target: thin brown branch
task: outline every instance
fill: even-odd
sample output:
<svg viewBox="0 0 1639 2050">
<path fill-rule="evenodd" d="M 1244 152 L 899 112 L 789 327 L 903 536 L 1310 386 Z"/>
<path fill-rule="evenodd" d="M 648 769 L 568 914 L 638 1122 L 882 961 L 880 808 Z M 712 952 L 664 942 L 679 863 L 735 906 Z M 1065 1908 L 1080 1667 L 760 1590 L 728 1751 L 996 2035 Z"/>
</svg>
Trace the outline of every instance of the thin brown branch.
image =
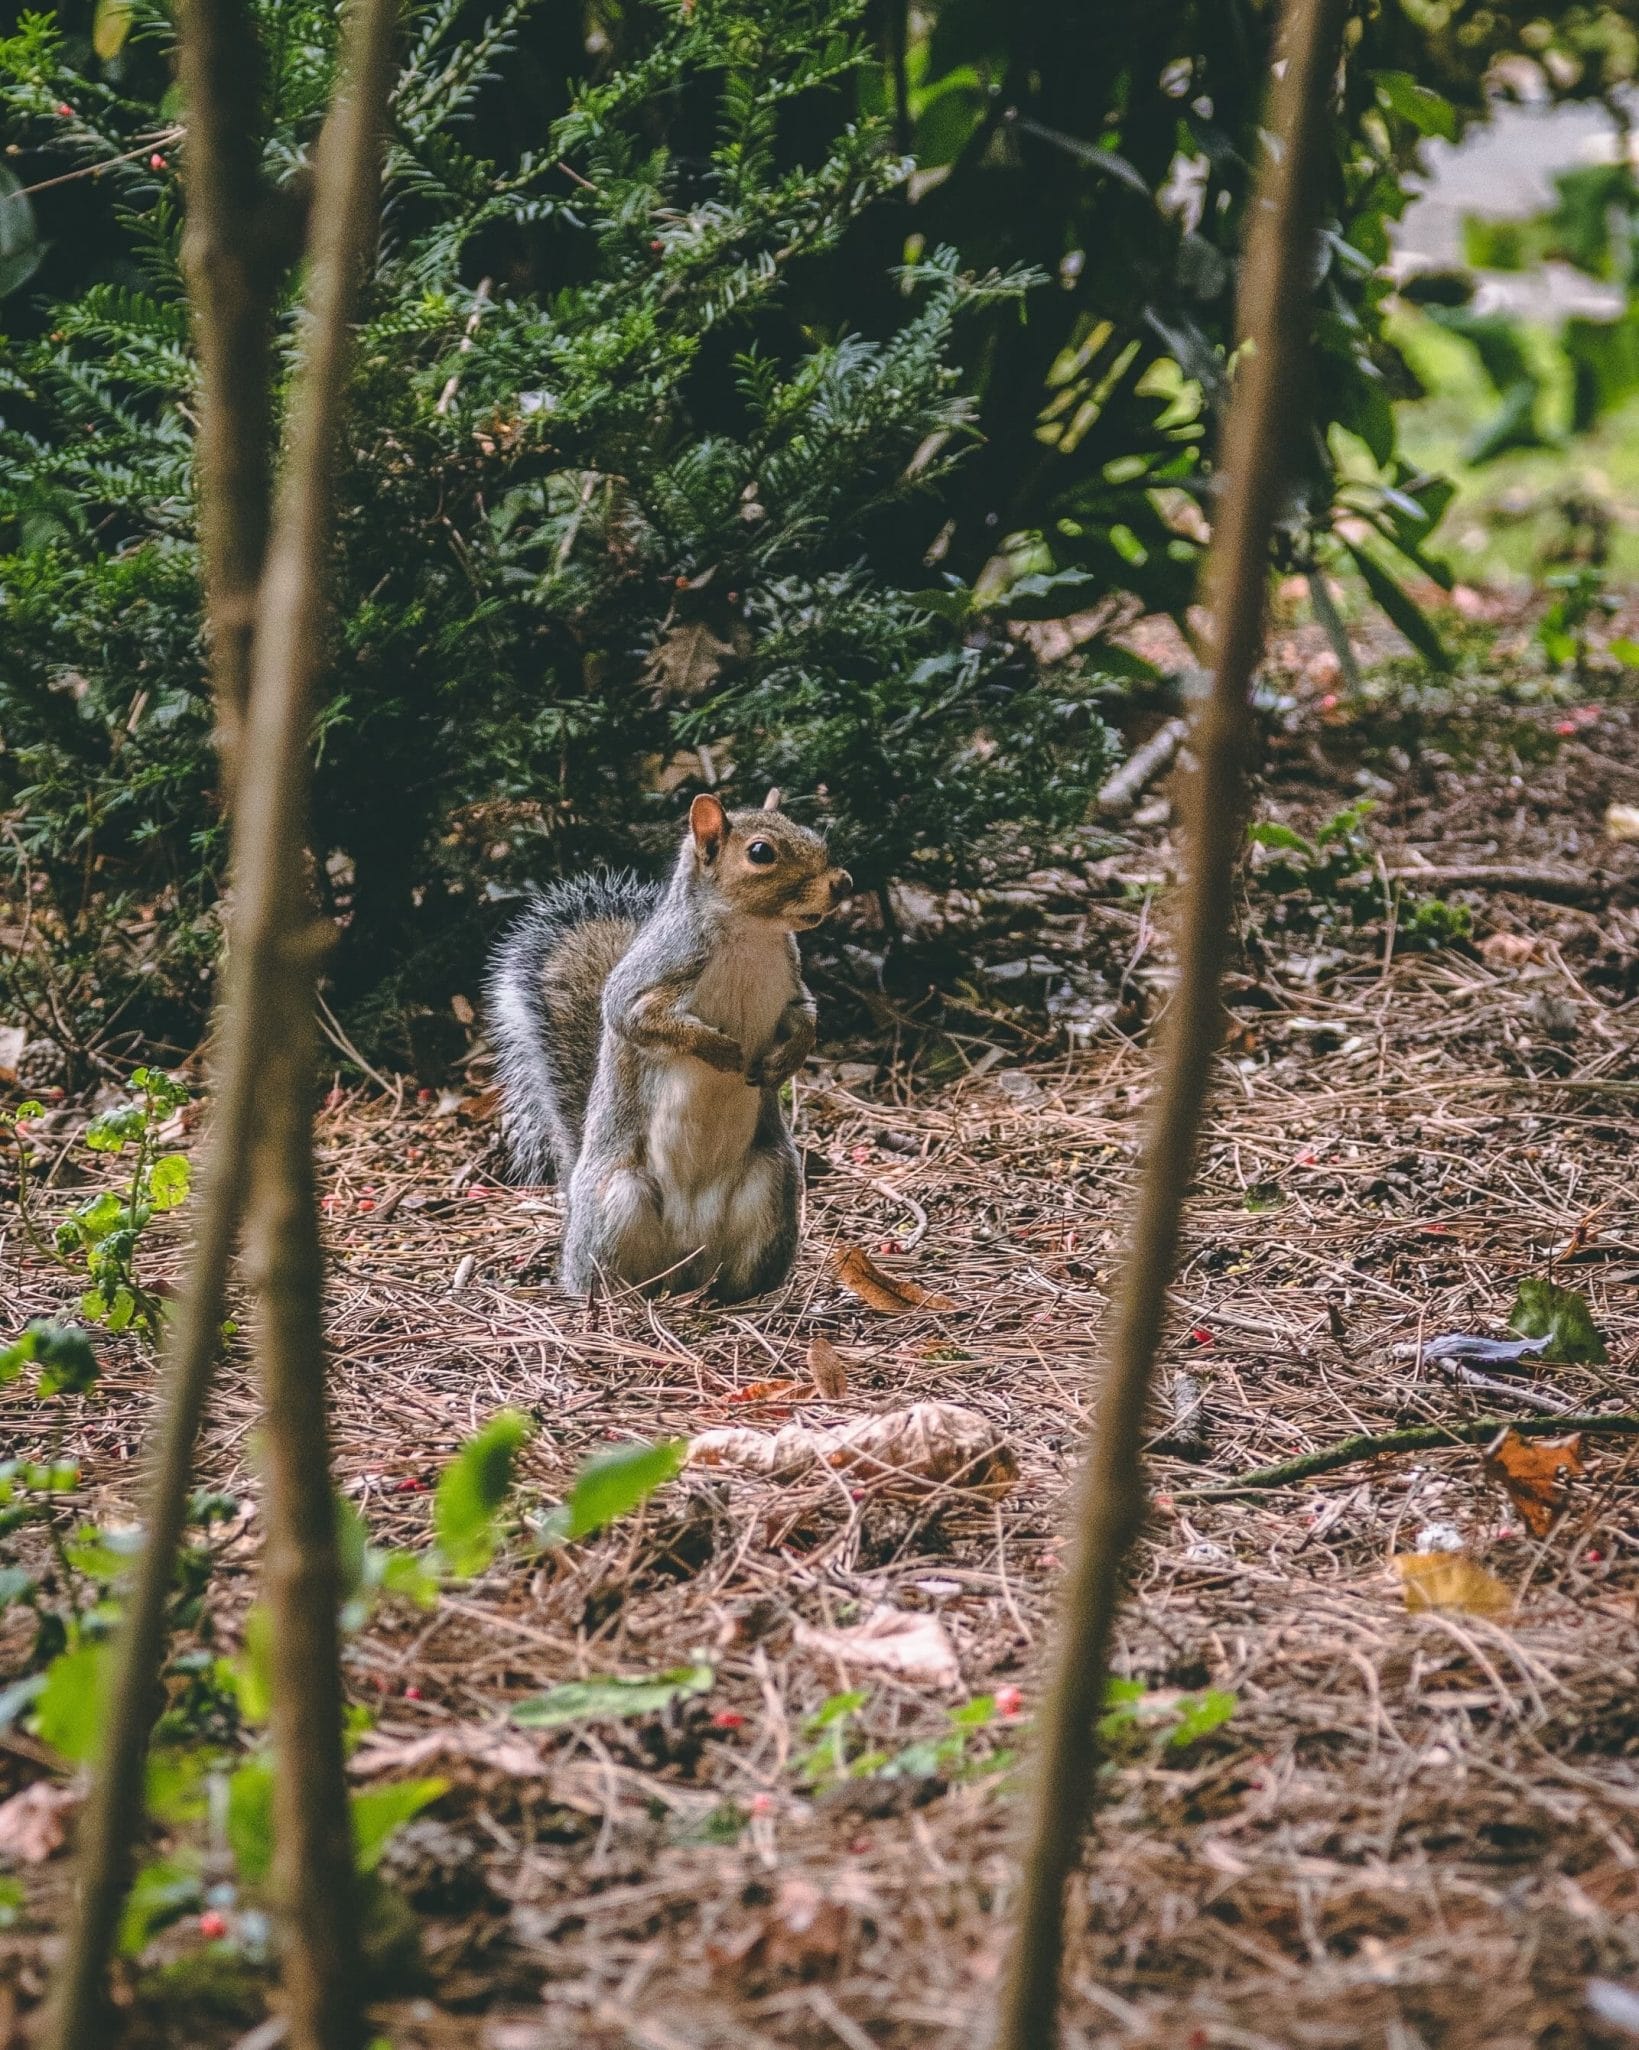
<svg viewBox="0 0 1639 2050">
<path fill-rule="evenodd" d="M 1559 1414 L 1549 1417 L 1524 1418 L 1495 1416 L 1443 1425 L 1414 1426 L 1382 1433 L 1359 1434 L 1326 1448 L 1248 1472 L 1232 1482 L 1174 1490 L 1174 1500 L 1200 1501 L 1223 1500 L 1276 1489 L 1381 1456 L 1460 1445 L 1485 1444 L 1506 1428 L 1521 1437 L 1554 1436 L 1581 1432 L 1614 1436 L 1639 1436 L 1639 1415 L 1621 1413 Z"/>
<path fill-rule="evenodd" d="M 246 0 L 187 0 L 181 11 L 180 76 L 189 117 L 183 167 L 187 215 L 182 249 L 201 367 L 201 400 L 196 456 L 201 554 L 208 605 L 217 732 L 225 788 L 231 793 L 250 682 L 254 603 L 265 552 L 271 493 L 272 322 L 276 275 L 264 218 L 270 202 L 259 167 L 260 106 L 259 61 L 251 9 Z"/>
<path fill-rule="evenodd" d="M 1232 877 L 1241 827 L 1244 766 L 1251 739 L 1249 688 L 1263 636 L 1271 532 L 1291 454 L 1307 347 L 1313 235 L 1343 11 L 1341 0 L 1287 0 L 1283 70 L 1274 92 L 1273 122 L 1280 149 L 1262 168 L 1251 209 L 1237 316 L 1247 346 L 1234 386 L 1223 447 L 1224 489 L 1208 559 L 1205 586 L 1217 644 L 1212 688 L 1195 721 L 1190 746 L 1199 766 L 1186 791 L 1190 874 L 1180 913 L 1178 990 L 1171 1006 L 1143 1182 L 1076 1514 L 1075 1546 L 1043 1709 L 1015 1945 L 1000 2015 L 1000 2050 L 1045 2050 L 1055 2040 L 1066 1884 L 1077 1857 L 1091 1802 L 1097 1756 L 1096 1724 L 1106 1685 L 1109 1639 L 1127 1553 L 1141 1522 L 1143 1425 L 1212 1061 L 1222 1037 L 1218 992 L 1225 936 L 1232 928 Z"/>
<path fill-rule="evenodd" d="M 360 2039 L 353 1854 L 343 1763 L 335 1515 L 330 1473 L 322 1320 L 323 1265 L 311 1152 L 316 1055 L 315 974 L 325 932 L 315 919 L 304 885 L 312 712 L 327 644 L 326 570 L 334 524 L 333 492 L 358 279 L 376 227 L 382 126 L 390 73 L 395 0 L 358 0 L 346 26 L 341 87 L 316 153 L 305 348 L 292 399 L 288 445 L 256 616 L 252 679 L 239 810 L 244 857 L 237 875 L 235 946 L 263 1001 L 234 1022 L 256 1045 L 261 1112 L 251 1136 L 245 1253 L 260 1294 L 256 1351 L 266 1407 L 267 1585 L 273 1644 L 271 1727 L 275 1754 L 275 1881 L 285 1927 L 285 1983 L 292 2050 L 348 2050 Z"/>
<path fill-rule="evenodd" d="M 244 744 L 256 765 L 234 823 L 235 898 L 212 1127 L 191 1277 L 167 1349 L 167 1386 L 141 1564 L 125 1615 L 101 1767 L 82 1831 L 80 1904 L 47 2036 L 54 2050 L 90 2050 L 106 2041 L 106 1972 L 142 1812 L 142 1786 L 170 1575 L 183 1524 L 189 1474 L 224 1306 L 225 1279 L 247 1182 L 255 1185 L 251 1220 L 268 1296 L 263 1325 L 270 1412 L 270 1587 L 302 1677 L 295 1704 L 275 1707 L 285 1823 L 279 1845 L 287 1895 L 295 1904 L 291 1973 L 291 2040 L 303 2050 L 337 2050 L 357 2039 L 351 1911 L 352 1853 L 341 1767 L 332 1513 L 324 1455 L 318 1254 L 309 1151 L 314 986 L 307 911 L 291 881 L 302 873 L 311 705 L 324 640 L 320 572 L 329 534 L 327 479 L 336 443 L 354 282 L 374 219 L 376 136 L 385 99 L 392 18 L 391 0 L 367 0 L 349 32 L 347 86 L 321 141 L 307 349 L 261 613 L 268 638 L 259 658 L 251 599 L 263 566 L 270 360 L 240 245 L 254 240 L 253 61 L 247 12 L 229 0 L 190 0 L 184 38 L 184 79 L 213 116 L 193 121 L 189 258 L 214 450 L 201 455 L 202 520 L 220 726 L 231 735 L 249 695 L 256 699 Z M 295 1379 L 268 1366 L 268 1345 L 296 1351 Z M 246 388 L 247 359 L 261 362 L 262 394 Z"/>
<path fill-rule="evenodd" d="M 255 216 L 259 201 L 257 60 L 249 11 L 240 0 L 190 0 L 183 21 L 180 67 L 191 123 L 185 172 L 189 214 L 185 245 L 201 361 L 202 417 L 198 478 L 202 543 L 219 733 L 237 732 L 248 685 L 251 610 L 267 528 L 271 288 L 255 275 Z M 201 1181 L 200 1222 L 185 1289 L 163 1341 L 164 1397 L 149 1483 L 145 1544 L 122 1618 L 100 1765 L 80 1832 L 80 1881 L 75 1918 L 49 2022 L 48 2042 L 57 2050 L 87 2050 L 105 2040 L 107 1971 L 142 1816 L 145 1765 L 164 1644 L 166 1600 L 184 1523 L 193 1455 L 219 1342 L 227 1279 L 243 1200 L 245 1156 L 258 1085 L 252 1051 L 244 1033 L 224 1032 L 212 1090 L 214 1112 Z M 229 997 L 229 1013 L 256 1005 L 256 991 L 248 987 Z"/>
</svg>

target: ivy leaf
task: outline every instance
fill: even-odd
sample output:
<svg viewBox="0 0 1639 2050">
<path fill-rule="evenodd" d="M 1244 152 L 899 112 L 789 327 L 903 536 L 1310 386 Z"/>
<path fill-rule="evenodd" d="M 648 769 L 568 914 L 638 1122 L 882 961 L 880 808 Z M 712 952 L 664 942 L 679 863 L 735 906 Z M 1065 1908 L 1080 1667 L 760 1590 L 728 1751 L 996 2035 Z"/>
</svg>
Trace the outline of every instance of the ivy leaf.
<svg viewBox="0 0 1639 2050">
<path fill-rule="evenodd" d="M 607 1676 L 560 1684 L 543 1694 L 514 1705 L 509 1719 L 519 1727 L 548 1729 L 586 1720 L 621 1719 L 657 1712 L 678 1698 L 705 1693 L 716 1678 L 712 1666 L 698 1663 L 650 1678 L 629 1679 Z"/>
<path fill-rule="evenodd" d="M 191 1186 L 191 1165 L 186 1155 L 174 1153 L 156 1159 L 150 1173 L 148 1196 L 153 1209 L 160 1212 L 176 1208 L 186 1200 Z"/>
<path fill-rule="evenodd" d="M 447 1571 L 463 1579 L 483 1571 L 495 1554 L 495 1518 L 510 1488 L 516 1456 L 532 1431 L 529 1419 L 519 1412 L 502 1411 L 460 1449 L 439 1480 L 434 1503 L 434 1529 Z"/>
<path fill-rule="evenodd" d="M 1560 1287 L 1544 1277 L 1527 1277 L 1520 1282 L 1507 1327 L 1523 1337 L 1547 1339 L 1542 1356 L 1547 1362 L 1569 1364 L 1606 1364 L 1609 1357 L 1604 1341 L 1593 1323 L 1586 1296 L 1579 1291 Z"/>
</svg>

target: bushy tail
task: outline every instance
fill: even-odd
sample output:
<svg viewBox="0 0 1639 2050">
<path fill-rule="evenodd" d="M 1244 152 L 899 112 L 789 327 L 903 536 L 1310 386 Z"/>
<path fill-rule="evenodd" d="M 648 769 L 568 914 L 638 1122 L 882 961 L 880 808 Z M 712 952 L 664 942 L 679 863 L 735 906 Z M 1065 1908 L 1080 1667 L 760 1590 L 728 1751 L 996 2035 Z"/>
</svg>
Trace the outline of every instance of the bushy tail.
<svg viewBox="0 0 1639 2050">
<path fill-rule="evenodd" d="M 580 1148 L 587 1100 L 595 1073 L 601 1039 L 601 997 L 607 977 L 653 910 L 661 891 L 631 874 L 602 871 L 553 885 L 537 895 L 495 948 L 486 982 L 487 1015 L 503 1102 L 504 1129 L 515 1179 L 526 1183 L 544 1181 L 552 1169 L 566 1185 Z"/>
</svg>

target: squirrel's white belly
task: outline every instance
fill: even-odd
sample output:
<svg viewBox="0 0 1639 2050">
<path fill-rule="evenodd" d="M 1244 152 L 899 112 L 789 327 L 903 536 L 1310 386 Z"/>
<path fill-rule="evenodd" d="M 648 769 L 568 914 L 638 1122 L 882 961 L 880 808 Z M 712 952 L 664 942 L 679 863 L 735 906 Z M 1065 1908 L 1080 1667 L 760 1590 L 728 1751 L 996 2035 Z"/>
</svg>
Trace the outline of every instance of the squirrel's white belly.
<svg viewBox="0 0 1639 2050">
<path fill-rule="evenodd" d="M 737 1076 L 725 1075 L 688 1056 L 675 1056 L 666 1062 L 656 1088 L 647 1145 L 648 1165 L 663 1193 L 668 1213 L 674 1204 L 734 1173 L 750 1147 L 760 1109 L 760 1093 Z"/>
<path fill-rule="evenodd" d="M 664 1062 L 654 1090 L 646 1160 L 659 1192 L 663 1227 L 674 1260 L 702 1249 L 713 1258 L 723 1252 L 761 1109 L 761 1090 L 689 1055 L 675 1055 Z M 701 1020 L 736 1039 L 749 1061 L 765 1050 L 795 989 L 786 935 L 773 929 L 752 932 L 720 949 L 695 987 L 691 1006 Z"/>
</svg>

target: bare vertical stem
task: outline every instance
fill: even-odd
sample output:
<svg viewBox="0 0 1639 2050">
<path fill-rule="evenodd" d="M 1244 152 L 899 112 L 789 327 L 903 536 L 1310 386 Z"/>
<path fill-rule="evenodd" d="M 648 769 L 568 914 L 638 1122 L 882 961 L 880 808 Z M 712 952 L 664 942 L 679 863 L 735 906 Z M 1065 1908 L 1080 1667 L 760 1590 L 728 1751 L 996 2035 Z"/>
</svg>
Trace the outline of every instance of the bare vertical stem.
<svg viewBox="0 0 1639 2050">
<path fill-rule="evenodd" d="M 185 0 L 180 12 L 179 72 L 186 105 L 187 135 L 183 163 L 188 214 L 182 247 L 201 368 L 201 411 L 195 454 L 201 551 L 208 602 L 217 731 L 225 788 L 231 792 L 250 686 L 255 598 L 266 546 L 271 490 L 272 314 L 277 272 L 266 231 L 271 200 L 259 167 L 260 107 L 258 49 L 247 0 Z"/>
<path fill-rule="evenodd" d="M 358 0 L 347 22 L 340 87 L 316 155 L 305 348 L 291 403 L 289 438 L 257 610 L 251 688 L 238 812 L 245 857 L 238 873 L 235 938 L 262 1003 L 235 1023 L 256 1041 L 260 1115 L 251 1133 L 245 1252 L 259 1291 L 257 1355 L 266 1404 L 267 1586 L 273 1645 L 272 1733 L 275 1755 L 275 1880 L 285 1925 L 285 1979 L 292 2050 L 347 2050 L 360 2039 L 353 1852 L 343 1765 L 336 1538 L 326 1413 L 322 1313 L 323 1270 L 312 1162 L 315 974 L 323 937 L 305 889 L 311 719 L 328 636 L 327 561 L 334 527 L 333 490 L 358 281 L 377 220 L 380 138 L 389 80 L 395 0 Z"/>
<path fill-rule="evenodd" d="M 142 1813 L 142 1780 L 164 1638 L 164 1607 L 223 1307 L 226 1275 L 247 1186 L 249 1234 L 264 1286 L 260 1358 L 269 1411 L 269 1575 L 280 1697 L 275 1704 L 280 1875 L 290 1920 L 290 2040 L 297 2050 L 343 2050 L 358 2039 L 351 1839 L 342 1773 L 334 1541 L 319 1336 L 322 1273 L 310 1163 L 315 931 L 301 888 L 310 769 L 307 740 L 324 644 L 323 568 L 331 531 L 330 491 L 356 282 L 375 220 L 379 133 L 388 80 L 394 0 L 362 0 L 350 22 L 338 99 L 319 145 L 307 339 L 275 529 L 264 554 L 270 359 L 249 251 L 257 239 L 255 165 L 247 159 L 256 69 L 248 14 L 235 0 L 190 0 L 185 19 L 184 77 L 206 114 L 190 113 L 190 252 L 205 388 L 200 477 L 202 543 L 213 622 L 213 678 L 228 762 L 248 762 L 234 825 L 234 904 L 212 1128 L 192 1274 L 167 1347 L 167 1387 L 142 1558 L 124 1619 L 102 1760 L 81 1836 L 81 1897 L 47 2037 L 52 2050 L 98 2050 L 107 2039 L 106 1974 Z"/>
<path fill-rule="evenodd" d="M 1191 745 L 1199 765 L 1188 793 L 1189 878 L 1179 915 L 1178 983 L 1167 1017 L 1160 1077 L 1142 1185 L 1075 1517 L 1074 1550 L 1042 1713 L 1016 1941 L 999 2017 L 998 2050 L 1046 2050 L 1056 2039 L 1065 1891 L 1088 1818 L 1098 1757 L 1096 1727 L 1105 1692 L 1109 1641 L 1127 1552 L 1143 1520 L 1142 1431 L 1213 1055 L 1222 1036 L 1218 993 L 1225 937 L 1231 926 L 1233 865 L 1240 832 L 1243 774 L 1252 736 L 1248 690 L 1262 640 L 1271 531 L 1290 458 L 1308 335 L 1312 255 L 1329 95 L 1340 46 L 1343 0 L 1286 0 L 1283 69 L 1273 93 L 1272 125 L 1279 142 L 1261 168 L 1249 220 L 1238 307 L 1239 331 L 1248 344 L 1236 376 L 1222 451 L 1223 488 L 1204 580 L 1217 648 L 1211 691 L 1195 719 Z"/>
<path fill-rule="evenodd" d="M 252 614 L 268 528 L 272 272 L 260 273 L 257 57 L 249 11 L 240 0 L 189 0 L 183 19 L 181 70 L 188 116 L 185 177 L 189 216 L 184 242 L 201 362 L 201 420 L 197 472 L 213 685 L 226 780 L 248 693 Z M 79 1832 L 80 1882 L 75 1917 L 47 2029 L 52 2050 L 88 2050 L 105 2039 L 107 1971 L 142 1816 L 144 1772 L 164 1643 L 165 1604 L 184 1523 L 192 1460 L 219 1341 L 227 1279 L 242 1202 L 255 1076 L 244 1035 L 228 1033 L 221 1044 L 212 1086 L 213 1114 L 202 1178 L 199 1220 L 185 1289 L 162 1342 L 164 1397 L 149 1483 L 144 1546 L 124 1608 L 99 1769 Z M 255 999 L 249 991 L 229 1000 L 230 1011 Z"/>
</svg>

